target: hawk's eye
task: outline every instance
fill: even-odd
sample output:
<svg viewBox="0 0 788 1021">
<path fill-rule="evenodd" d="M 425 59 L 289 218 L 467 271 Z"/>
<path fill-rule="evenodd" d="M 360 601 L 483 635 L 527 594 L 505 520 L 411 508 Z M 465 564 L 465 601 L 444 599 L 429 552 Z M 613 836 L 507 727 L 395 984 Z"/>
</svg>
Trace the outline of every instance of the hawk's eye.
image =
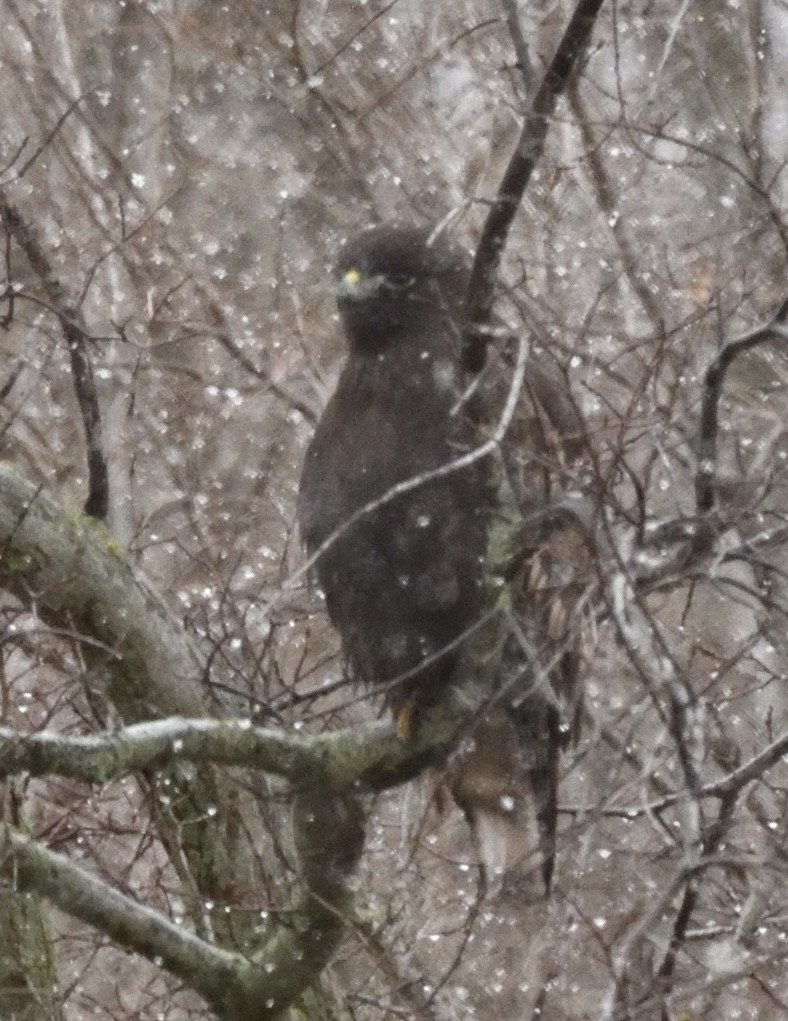
<svg viewBox="0 0 788 1021">
<path fill-rule="evenodd" d="M 404 290 L 410 288 L 415 282 L 415 278 L 406 274 L 394 274 L 386 276 L 386 285 L 393 290 Z"/>
</svg>

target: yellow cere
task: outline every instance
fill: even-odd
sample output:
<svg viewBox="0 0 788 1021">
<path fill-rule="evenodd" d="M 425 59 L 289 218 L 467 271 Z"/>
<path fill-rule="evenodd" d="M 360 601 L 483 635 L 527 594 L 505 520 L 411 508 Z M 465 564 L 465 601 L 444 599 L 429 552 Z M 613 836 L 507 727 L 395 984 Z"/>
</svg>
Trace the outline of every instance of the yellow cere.
<svg viewBox="0 0 788 1021">
<path fill-rule="evenodd" d="M 360 283 L 362 276 L 361 272 L 355 268 L 351 268 L 344 273 L 343 277 L 343 281 L 348 284 L 354 286 Z"/>
</svg>

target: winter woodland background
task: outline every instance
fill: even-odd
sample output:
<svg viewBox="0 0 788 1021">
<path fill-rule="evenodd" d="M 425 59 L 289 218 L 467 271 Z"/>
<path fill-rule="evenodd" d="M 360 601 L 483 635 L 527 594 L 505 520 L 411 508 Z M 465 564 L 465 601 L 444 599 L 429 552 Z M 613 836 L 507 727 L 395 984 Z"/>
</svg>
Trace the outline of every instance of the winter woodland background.
<svg viewBox="0 0 788 1021">
<path fill-rule="evenodd" d="M 346 1018 L 765 1019 L 788 1014 L 786 869 L 788 524 L 788 358 L 779 331 L 732 362 L 720 407 L 718 497 L 712 546 L 642 594 L 628 630 L 618 596 L 633 547 L 648 549 L 656 522 L 694 514 L 702 374 L 725 342 L 771 319 L 788 295 L 788 217 L 788 9 L 782 0 L 622 0 L 602 5 L 590 48 L 550 124 L 547 145 L 519 210 L 501 267 L 499 312 L 564 372 L 586 425 L 586 457 L 573 482 L 606 521 L 607 562 L 597 565 L 598 638 L 585 675 L 583 737 L 563 759 L 558 867 L 549 901 L 511 891 L 480 902 L 475 852 L 465 823 L 433 772 L 377 795 L 338 950 L 300 1006 L 301 1016 Z M 340 685 L 342 664 L 318 597 L 295 572 L 303 560 L 294 526 L 294 501 L 303 450 L 338 372 L 342 350 L 330 289 L 330 266 L 343 238 L 375 221 L 432 221 L 456 209 L 455 233 L 472 252 L 533 92 L 573 10 L 573 3 L 405 0 L 258 2 L 6 0 L 0 52 L 0 183 L 3 208 L 0 394 L 3 459 L 67 510 L 52 527 L 123 565 L 123 550 L 172 610 L 192 671 L 172 672 L 172 642 L 142 700 L 161 714 L 202 715 L 204 700 L 286 735 L 318 735 L 376 719 L 377 704 Z M 21 1019 L 175 1019 L 213 1016 L 185 977 L 119 927 L 89 925 L 14 852 L 9 833 L 22 834 L 209 942 L 246 954 L 277 925 L 285 933 L 302 884 L 290 834 L 289 785 L 262 769 L 182 765 L 201 775 L 190 815 L 182 785 L 150 767 L 99 782 L 77 765 L 9 768 L 5 759 L 0 1014 Z M 14 525 L 3 532 L 2 726 L 84 736 L 152 715 L 129 704 L 121 652 L 96 622 L 111 615 L 85 561 L 45 583 L 31 571 L 56 553 L 40 544 L 12 556 Z M 89 362 L 95 384 L 103 455 L 109 470 L 109 534 L 78 519 L 88 491 L 84 417 Z M 702 795 L 687 791 L 684 738 L 670 722 L 674 685 L 693 695 L 690 744 Z M 127 614 L 159 613 L 153 594 Z M 277 1006 L 263 994 L 255 1015 L 271 1017 Z M 209 861 L 193 845 L 214 838 Z M 68 599 L 81 580 L 80 611 Z"/>
</svg>

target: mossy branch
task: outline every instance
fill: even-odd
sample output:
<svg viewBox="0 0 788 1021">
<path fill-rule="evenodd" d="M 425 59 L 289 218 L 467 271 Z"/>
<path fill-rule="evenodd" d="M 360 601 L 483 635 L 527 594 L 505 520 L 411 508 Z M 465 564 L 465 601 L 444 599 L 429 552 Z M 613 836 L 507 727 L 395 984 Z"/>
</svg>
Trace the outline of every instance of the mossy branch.
<svg viewBox="0 0 788 1021">
<path fill-rule="evenodd" d="M 7 465 L 0 465 L 0 583 L 48 621 L 74 623 L 98 648 L 107 668 L 110 695 L 129 725 L 108 733 L 73 737 L 50 733 L 20 734 L 6 728 L 0 732 L 0 772 L 79 777 L 99 784 L 129 771 L 177 770 L 179 761 L 247 766 L 287 778 L 294 785 L 293 825 L 304 890 L 284 924 L 273 918 L 265 932 L 247 941 L 244 955 L 222 950 L 117 891 L 81 867 L 8 826 L 0 830 L 5 852 L 0 871 L 22 888 L 48 897 L 62 910 L 99 928 L 122 946 L 159 963 L 203 995 L 220 1017 L 229 1021 L 274 1018 L 314 983 L 340 941 L 351 900 L 349 881 L 363 848 L 365 812 L 357 797 L 359 789 L 377 789 L 406 780 L 449 751 L 480 704 L 494 668 L 495 613 L 468 642 L 468 684 L 448 691 L 444 702 L 423 713 L 406 747 L 386 724 L 374 724 L 364 730 L 313 736 L 265 730 L 244 720 L 208 719 L 215 709 L 202 688 L 203 657 L 155 590 L 128 562 L 103 525 L 69 513 Z M 223 842 L 221 788 L 204 768 L 190 783 L 185 807 L 198 823 L 209 803 L 217 809 L 202 847 L 189 858 L 199 888 L 206 897 L 239 866 Z M 151 720 L 170 713 L 174 718 Z"/>
</svg>

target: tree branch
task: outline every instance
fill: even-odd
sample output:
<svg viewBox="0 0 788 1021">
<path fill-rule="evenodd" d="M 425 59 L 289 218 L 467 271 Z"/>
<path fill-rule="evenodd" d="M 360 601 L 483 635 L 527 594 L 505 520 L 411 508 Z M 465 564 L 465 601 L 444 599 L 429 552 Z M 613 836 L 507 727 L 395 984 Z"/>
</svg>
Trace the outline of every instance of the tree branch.
<svg viewBox="0 0 788 1021">
<path fill-rule="evenodd" d="M 59 321 L 65 338 L 71 366 L 74 388 L 84 427 L 87 448 L 88 492 L 84 512 L 100 520 L 106 520 L 109 509 L 109 479 L 102 432 L 102 423 L 97 391 L 87 348 L 88 332 L 80 311 L 69 304 L 65 291 L 53 267 L 30 224 L 26 222 L 0 189 L 0 213 L 7 233 L 15 238 L 41 283 Z"/>
<path fill-rule="evenodd" d="M 331 799 L 314 793 L 294 809 L 298 824 L 296 838 L 310 892 L 285 926 L 273 922 L 259 949 L 250 956 L 219 949 L 153 910 L 118 892 L 110 885 L 27 836 L 17 833 L 9 826 L 0 823 L 0 849 L 6 852 L 0 862 L 0 872 L 14 881 L 18 887 L 46 897 L 67 914 L 99 929 L 128 951 L 138 953 L 165 968 L 205 998 L 217 1015 L 227 1021 L 265 1021 L 280 1014 L 318 975 L 334 951 L 343 931 L 343 912 L 348 908 L 347 874 L 354 869 L 363 845 L 363 814 L 353 799 Z"/>
<path fill-rule="evenodd" d="M 125 719 L 139 719 L 162 714 L 208 715 L 214 709 L 202 688 L 202 659 L 177 620 L 144 577 L 133 570 L 103 524 L 65 512 L 53 499 L 17 474 L 8 464 L 0 464 L 0 584 L 47 617 L 68 615 L 79 622 L 80 629 L 104 644 L 106 661 L 111 661 L 110 694 Z"/>
<path fill-rule="evenodd" d="M 788 300 L 786 300 L 771 320 L 727 342 L 706 371 L 701 409 L 695 481 L 695 497 L 698 514 L 708 514 L 716 505 L 716 478 L 718 423 L 719 404 L 727 371 L 739 355 L 775 337 L 788 340 L 784 324 L 788 318 Z"/>
<path fill-rule="evenodd" d="M 104 526 L 89 517 L 73 516 L 5 464 L 0 464 L 0 585 L 49 623 L 62 623 L 94 640 L 82 647 L 96 677 L 100 679 L 119 714 L 127 723 L 171 714 L 199 717 L 214 715 L 217 707 L 209 698 L 203 679 L 204 664 L 198 649 L 144 576 L 134 571 Z M 185 777 L 177 769 L 169 778 L 169 810 L 179 822 L 180 843 L 162 826 L 161 839 L 174 858 L 186 857 L 201 897 L 219 898 L 231 880 L 228 870 L 230 860 L 237 876 L 244 862 L 233 842 L 235 806 L 218 785 L 214 770 L 203 769 L 197 777 Z M 191 909 L 201 911 L 198 902 Z"/>
<path fill-rule="evenodd" d="M 487 339 L 482 329 L 489 321 L 494 299 L 494 290 L 502 255 L 511 225 L 535 167 L 542 155 L 550 121 L 559 97 L 565 89 L 588 43 L 603 0 L 579 0 L 573 14 L 524 120 L 517 145 L 512 155 L 484 225 L 472 268 L 467 300 L 469 326 L 465 342 L 464 361 L 470 371 L 479 372 L 484 364 Z"/>
<path fill-rule="evenodd" d="M 517 0 L 501 0 L 501 3 L 514 50 L 516 59 L 516 67 L 521 73 L 526 94 L 530 93 L 531 87 L 535 77 L 535 72 L 530 57 L 529 49 L 520 23 Z"/>
<path fill-rule="evenodd" d="M 181 944 L 177 928 L 154 913 L 108 890 L 66 860 L 6 830 L 13 852 L 13 869 L 21 870 L 28 887 L 49 897 L 64 910 L 94 924 L 123 945 L 158 960 L 200 992 L 226 1021 L 273 1018 L 315 981 L 341 939 L 352 893 L 348 882 L 362 849 L 364 813 L 349 788 L 378 788 L 407 780 L 450 749 L 487 695 L 499 655 L 500 615 L 495 609 L 463 644 L 465 684 L 447 691 L 445 700 L 421 715 L 411 740 L 404 746 L 388 726 L 375 725 L 362 732 L 308 737 L 271 732 L 240 721 L 205 719 L 211 708 L 201 691 L 202 663 L 198 652 L 147 581 L 133 570 L 101 524 L 67 515 L 52 499 L 4 465 L 0 465 L 0 583 L 45 617 L 76 616 L 80 630 L 101 643 L 115 677 L 112 693 L 130 718 L 191 709 L 196 719 L 147 721 L 108 734 L 69 738 L 57 735 L 0 733 L 1 770 L 81 776 L 99 783 L 130 769 L 161 769 L 185 758 L 260 768 L 290 779 L 296 788 L 294 830 L 306 891 L 284 924 L 274 918 L 264 936 L 248 937 L 246 957 L 217 956 L 193 935 Z M 207 804 L 222 805 L 209 772 L 203 769 L 186 790 L 196 823 L 204 816 L 216 841 L 223 838 L 222 821 L 206 811 Z M 228 878 L 226 857 L 219 856 L 208 837 L 192 863 L 199 888 L 209 893 Z"/>
<path fill-rule="evenodd" d="M 216 1000 L 216 989 L 219 983 L 232 983 L 241 957 L 211 946 L 152 910 L 125 896 L 96 876 L 92 876 L 60 854 L 53 852 L 31 838 L 16 832 L 7 824 L 0 824 L 0 847 L 6 851 L 2 864 L 2 873 L 16 880 L 21 888 L 45 896 L 64 912 L 101 930 L 127 950 L 139 953 L 149 959 L 160 958 L 165 967 L 210 1000 Z"/>
<path fill-rule="evenodd" d="M 24 733 L 0 727 L 0 776 L 9 776 L 24 770 L 32 776 L 57 775 L 102 784 L 120 776 L 138 770 L 163 769 L 179 762 L 210 763 L 255 769 L 289 780 L 300 790 L 318 786 L 331 793 L 357 789 L 380 790 L 410 780 L 428 764 L 446 756 L 468 717 L 468 707 L 457 702 L 442 705 L 440 710 L 423 712 L 424 724 L 407 744 L 401 742 L 390 723 L 372 723 L 365 727 L 311 735 L 260 728 L 245 720 L 186 719 L 176 717 L 136 724 L 98 734 L 70 736 L 52 732 Z"/>
</svg>

